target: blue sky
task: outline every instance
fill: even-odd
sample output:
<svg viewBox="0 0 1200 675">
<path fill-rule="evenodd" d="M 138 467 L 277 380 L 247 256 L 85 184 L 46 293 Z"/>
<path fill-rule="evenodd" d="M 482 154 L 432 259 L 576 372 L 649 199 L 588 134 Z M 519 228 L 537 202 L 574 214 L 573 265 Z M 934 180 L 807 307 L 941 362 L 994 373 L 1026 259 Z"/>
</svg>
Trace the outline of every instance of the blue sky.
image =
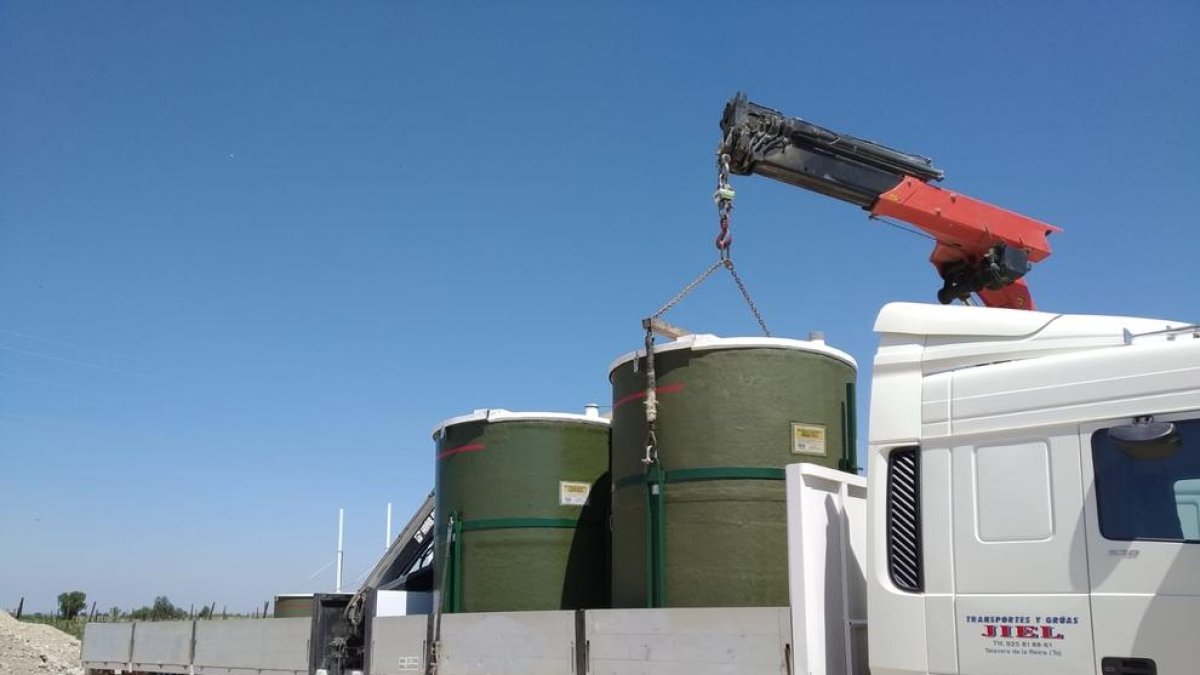
<svg viewBox="0 0 1200 675">
<path fill-rule="evenodd" d="M 824 8 L 798 3 L 295 3 L 7 2 L 0 9 L 0 605 L 49 609 L 60 590 L 83 589 L 102 607 L 147 604 L 160 593 L 185 606 L 212 602 L 245 611 L 276 593 L 329 588 L 332 570 L 307 578 L 332 559 L 338 506 L 347 510 L 347 577 L 370 567 L 383 545 L 383 505 L 395 502 L 397 529 L 432 486 L 430 429 L 441 419 L 482 407 L 567 410 L 610 400 L 606 365 L 641 341 L 638 322 L 713 259 L 712 157 L 722 105 L 735 91 L 813 122 L 933 157 L 955 189 L 1060 226 L 1052 258 L 1028 277 L 1043 310 L 1200 318 L 1194 286 L 1200 44 L 1195 3 L 868 3 Z M 932 301 L 938 284 L 924 240 L 870 221 L 854 207 L 761 179 L 737 178 L 734 257 L 776 334 L 802 337 L 815 328 L 860 360 L 865 406 L 875 313 L 888 300 Z M 671 315 L 682 326 L 726 335 L 753 334 L 755 325 L 726 279 L 716 279 Z"/>
</svg>

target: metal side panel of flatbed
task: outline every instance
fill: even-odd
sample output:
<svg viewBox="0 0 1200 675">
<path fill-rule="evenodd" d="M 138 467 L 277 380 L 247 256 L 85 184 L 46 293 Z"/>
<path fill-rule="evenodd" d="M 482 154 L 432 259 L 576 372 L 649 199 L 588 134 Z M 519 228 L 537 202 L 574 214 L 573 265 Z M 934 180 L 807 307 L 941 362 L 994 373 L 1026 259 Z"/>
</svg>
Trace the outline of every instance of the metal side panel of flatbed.
<svg viewBox="0 0 1200 675">
<path fill-rule="evenodd" d="M 582 672 L 591 675 L 783 675 L 788 673 L 791 628 L 789 608 L 681 608 L 603 610 L 448 614 L 441 616 L 438 675 L 563 675 Z M 427 617 L 380 617 L 373 621 L 368 675 L 404 675 L 426 671 Z"/>
<path fill-rule="evenodd" d="M 292 673 L 299 675 L 307 675 L 309 666 L 308 645 L 312 623 L 310 618 L 283 618 L 279 619 L 252 619 L 197 622 L 193 662 L 194 672 L 198 675 L 252 675 Z"/>
<path fill-rule="evenodd" d="M 791 626 L 789 608 L 676 608 L 672 609 L 598 610 L 586 612 L 587 657 L 590 675 L 778 675 L 787 673 Z"/>
<path fill-rule="evenodd" d="M 87 664 L 89 668 L 104 670 L 128 670 L 131 655 L 133 623 L 88 623 L 85 628 L 84 638 L 82 642 L 81 661 Z"/>
<path fill-rule="evenodd" d="M 187 674 L 192 661 L 192 647 L 195 621 L 168 621 L 164 622 L 138 623 L 132 624 L 133 628 L 130 667 L 132 671 L 145 672 Z"/>
<path fill-rule="evenodd" d="M 570 611 L 525 611 L 523 612 L 448 614 L 442 616 L 439 675 L 560 675 L 573 672 L 575 656 L 575 613 Z"/>
<path fill-rule="evenodd" d="M 367 669 L 367 675 L 408 675 L 425 672 L 425 655 L 429 621 L 429 616 L 413 616 L 377 617 L 372 620 Z"/>
</svg>

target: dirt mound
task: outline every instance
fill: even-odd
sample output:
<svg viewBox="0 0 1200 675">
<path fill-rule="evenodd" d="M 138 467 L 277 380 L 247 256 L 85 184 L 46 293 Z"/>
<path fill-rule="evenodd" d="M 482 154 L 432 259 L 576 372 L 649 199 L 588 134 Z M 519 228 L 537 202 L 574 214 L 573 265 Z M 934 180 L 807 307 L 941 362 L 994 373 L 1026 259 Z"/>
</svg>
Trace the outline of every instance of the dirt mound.
<svg viewBox="0 0 1200 675">
<path fill-rule="evenodd" d="M 80 665 L 80 641 L 69 635 L 51 626 L 18 621 L 5 612 L 0 611 L 0 675 L 82 675 L 83 671 Z"/>
</svg>

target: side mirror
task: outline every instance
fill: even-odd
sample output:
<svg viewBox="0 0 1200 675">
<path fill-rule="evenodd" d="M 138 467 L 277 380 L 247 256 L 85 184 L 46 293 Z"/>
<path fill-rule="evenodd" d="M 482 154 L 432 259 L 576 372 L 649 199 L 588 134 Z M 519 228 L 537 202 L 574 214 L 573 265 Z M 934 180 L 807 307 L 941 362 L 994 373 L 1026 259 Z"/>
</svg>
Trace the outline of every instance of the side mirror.
<svg viewBox="0 0 1200 675">
<path fill-rule="evenodd" d="M 1107 435 L 1125 455 L 1135 460 L 1150 461 L 1167 459 L 1175 455 L 1181 448 L 1181 441 L 1174 424 L 1170 422 L 1155 422 L 1149 417 L 1137 419 L 1131 424 L 1113 426 L 1107 430 Z"/>
</svg>

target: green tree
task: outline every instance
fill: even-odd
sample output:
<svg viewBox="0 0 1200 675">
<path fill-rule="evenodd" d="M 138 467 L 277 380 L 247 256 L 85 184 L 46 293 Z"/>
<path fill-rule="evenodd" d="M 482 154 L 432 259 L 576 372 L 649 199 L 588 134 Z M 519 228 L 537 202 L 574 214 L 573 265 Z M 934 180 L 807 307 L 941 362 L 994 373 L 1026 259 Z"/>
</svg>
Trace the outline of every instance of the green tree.
<svg viewBox="0 0 1200 675">
<path fill-rule="evenodd" d="M 197 616 L 198 619 L 211 619 L 211 608 L 205 605 L 199 612 Z"/>
<path fill-rule="evenodd" d="M 60 615 L 65 619 L 74 619 L 78 614 L 86 609 L 86 594 L 81 591 L 71 591 L 62 593 L 57 596 Z"/>
<path fill-rule="evenodd" d="M 173 605 L 169 599 L 165 596 L 157 596 L 155 600 L 150 612 L 152 620 L 168 620 L 184 618 L 187 616 L 187 612 Z"/>
</svg>

